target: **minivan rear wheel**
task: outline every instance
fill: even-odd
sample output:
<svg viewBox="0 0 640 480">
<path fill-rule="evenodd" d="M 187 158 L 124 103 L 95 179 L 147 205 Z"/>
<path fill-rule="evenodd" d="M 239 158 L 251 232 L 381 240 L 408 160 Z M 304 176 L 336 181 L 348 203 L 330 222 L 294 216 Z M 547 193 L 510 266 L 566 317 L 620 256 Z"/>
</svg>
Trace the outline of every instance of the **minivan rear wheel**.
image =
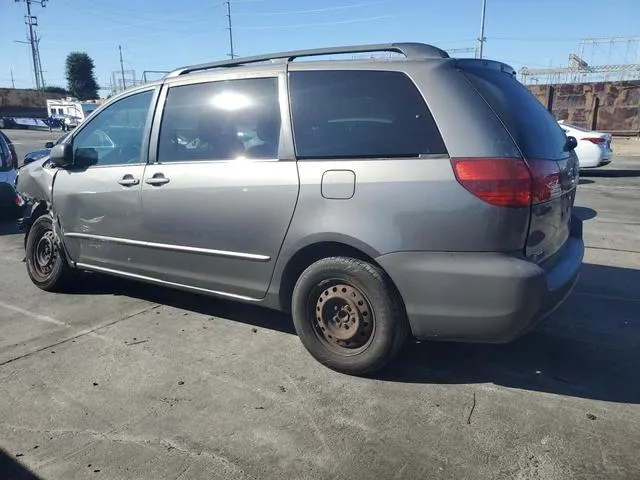
<svg viewBox="0 0 640 480">
<path fill-rule="evenodd" d="M 73 274 L 73 269 L 68 263 L 60 247 L 53 228 L 53 221 L 50 215 L 43 215 L 35 220 L 28 233 L 26 244 L 26 262 L 28 275 L 34 284 L 45 291 L 62 291 L 66 289 Z"/>
<path fill-rule="evenodd" d="M 294 325 L 303 344 L 314 358 L 328 367 L 341 372 L 356 375 L 370 374 L 381 368 L 395 356 L 404 344 L 409 330 L 406 315 L 401 301 L 392 282 L 380 268 L 362 260 L 345 257 L 330 257 L 315 262 L 304 271 L 295 285 L 292 301 L 292 312 Z"/>
</svg>

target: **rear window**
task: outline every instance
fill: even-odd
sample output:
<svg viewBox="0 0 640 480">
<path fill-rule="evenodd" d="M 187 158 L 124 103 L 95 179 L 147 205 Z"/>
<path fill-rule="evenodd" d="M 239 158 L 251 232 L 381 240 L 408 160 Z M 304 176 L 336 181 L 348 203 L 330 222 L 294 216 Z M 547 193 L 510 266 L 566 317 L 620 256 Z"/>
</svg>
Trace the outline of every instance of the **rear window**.
<svg viewBox="0 0 640 480">
<path fill-rule="evenodd" d="M 299 158 L 348 158 L 413 157 L 423 154 L 445 154 L 446 150 L 438 129 L 421 95 L 411 80 L 402 72 L 366 71 L 306 71 L 290 73 L 290 89 L 296 153 Z"/>
<path fill-rule="evenodd" d="M 566 143 L 566 137 L 560 126 L 554 118 L 529 90 L 513 77 L 500 71 L 487 68 L 466 68 L 465 72 L 474 86 L 501 119 L 521 150 L 525 158 L 558 160 L 567 156 L 564 147 Z"/>
</svg>

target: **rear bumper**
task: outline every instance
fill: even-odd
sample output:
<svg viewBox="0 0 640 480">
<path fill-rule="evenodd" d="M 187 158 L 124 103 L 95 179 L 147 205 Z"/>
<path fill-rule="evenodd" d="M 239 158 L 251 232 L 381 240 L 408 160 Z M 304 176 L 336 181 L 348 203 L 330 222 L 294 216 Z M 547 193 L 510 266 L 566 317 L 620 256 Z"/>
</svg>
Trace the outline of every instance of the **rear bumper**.
<svg viewBox="0 0 640 480">
<path fill-rule="evenodd" d="M 483 342 L 507 342 L 529 331 L 560 305 L 572 290 L 578 278 L 584 252 L 581 221 L 574 217 L 572 223 L 572 234 L 554 262 L 553 267 L 546 271 L 540 266 L 529 261 L 503 254 L 415 252 L 400 252 L 381 256 L 376 259 L 394 281 L 403 298 L 413 334 L 417 339 L 430 339 Z"/>
<path fill-rule="evenodd" d="M 589 149 L 585 149 L 581 150 L 581 155 L 579 155 L 579 167 L 582 169 L 600 167 L 611 163 L 612 150 L 606 147 L 602 147 L 597 145 L 591 145 Z"/>
</svg>

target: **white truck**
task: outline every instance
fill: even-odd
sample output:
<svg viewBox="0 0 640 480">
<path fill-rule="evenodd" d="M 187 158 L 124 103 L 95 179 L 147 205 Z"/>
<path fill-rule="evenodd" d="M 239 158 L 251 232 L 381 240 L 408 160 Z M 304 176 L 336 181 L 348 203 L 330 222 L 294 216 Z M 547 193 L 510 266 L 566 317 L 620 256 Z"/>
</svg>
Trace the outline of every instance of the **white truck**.
<svg viewBox="0 0 640 480">
<path fill-rule="evenodd" d="M 95 110 L 101 105 L 96 101 L 80 101 L 73 97 L 67 97 L 63 99 L 47 99 L 47 112 L 49 117 L 63 121 L 67 129 L 76 127 L 90 115 Z"/>
</svg>

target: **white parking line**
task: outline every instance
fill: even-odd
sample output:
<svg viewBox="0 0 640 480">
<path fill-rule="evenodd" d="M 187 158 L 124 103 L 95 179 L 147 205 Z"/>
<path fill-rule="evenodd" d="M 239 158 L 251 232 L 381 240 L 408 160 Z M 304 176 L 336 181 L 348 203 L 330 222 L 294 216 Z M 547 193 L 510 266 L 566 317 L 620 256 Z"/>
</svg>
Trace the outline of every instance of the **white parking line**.
<svg viewBox="0 0 640 480">
<path fill-rule="evenodd" d="M 69 328 L 71 327 L 70 325 L 54 318 L 24 309 L 0 301 L 0 307 L 25 315 L 34 319 L 42 321 Z"/>
<path fill-rule="evenodd" d="M 612 185 L 606 184 L 588 184 L 587 190 L 608 190 L 612 189 L 623 190 L 633 190 L 637 191 L 639 187 L 633 186 Z"/>
</svg>

